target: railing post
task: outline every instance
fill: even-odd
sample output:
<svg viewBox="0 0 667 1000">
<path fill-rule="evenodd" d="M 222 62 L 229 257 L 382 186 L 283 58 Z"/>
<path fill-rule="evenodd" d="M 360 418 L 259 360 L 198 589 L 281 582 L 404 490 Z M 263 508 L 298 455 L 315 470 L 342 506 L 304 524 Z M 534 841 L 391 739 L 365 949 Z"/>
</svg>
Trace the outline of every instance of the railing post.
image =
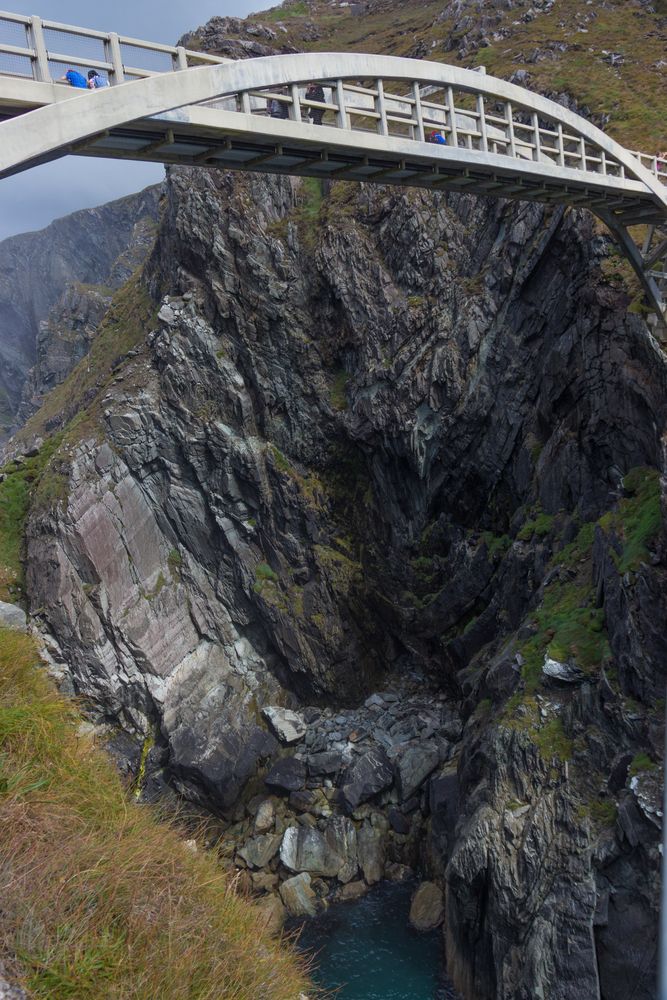
<svg viewBox="0 0 667 1000">
<path fill-rule="evenodd" d="M 604 149 L 600 149 L 600 163 L 599 172 L 606 176 L 607 172 L 607 168 L 606 155 Z"/>
<path fill-rule="evenodd" d="M 513 115 L 513 105 L 508 101 L 505 106 L 507 118 L 510 156 L 516 157 L 516 152 L 514 128 Z"/>
<path fill-rule="evenodd" d="M 336 96 L 337 104 L 336 121 L 337 127 L 345 129 L 349 128 L 348 117 L 345 104 L 345 94 L 342 80 L 338 79 L 336 82 Z"/>
<path fill-rule="evenodd" d="M 388 135 L 388 126 L 386 112 L 386 107 L 384 95 L 383 83 L 382 79 L 376 79 L 376 86 L 377 96 L 375 99 L 375 110 L 380 116 L 376 123 L 376 129 L 379 134 L 384 135 Z"/>
<path fill-rule="evenodd" d="M 585 138 L 581 135 L 579 141 L 580 147 L 580 151 L 581 169 L 586 172 L 588 168 L 587 167 L 587 160 Z"/>
<path fill-rule="evenodd" d="M 295 121 L 301 121 L 302 119 L 300 101 L 300 94 L 298 84 L 291 84 L 291 91 L 292 103 L 290 107 L 290 118 Z"/>
<path fill-rule="evenodd" d="M 248 91 L 243 91 L 238 95 L 240 102 L 240 106 L 241 112 L 247 114 L 251 114 L 251 110 L 250 97 Z"/>
<path fill-rule="evenodd" d="M 113 77 L 112 84 L 119 84 L 124 82 L 125 77 L 124 72 L 122 54 L 119 37 L 117 33 L 109 33 L 108 39 L 105 43 L 105 48 L 107 51 L 107 61 L 112 64 L 112 68 L 111 74 Z"/>
<path fill-rule="evenodd" d="M 537 112 L 533 112 L 532 116 L 532 120 L 534 143 L 534 161 L 539 162 L 541 153 L 541 144 L 539 130 L 539 118 Z"/>
<path fill-rule="evenodd" d="M 176 52 L 172 59 L 174 70 L 184 70 L 188 68 L 187 56 L 185 46 L 177 46 Z"/>
<path fill-rule="evenodd" d="M 51 76 L 49 68 L 48 54 L 45 42 L 42 20 L 39 16 L 31 16 L 28 30 L 30 46 L 35 51 L 31 61 L 33 78 L 45 82 L 51 82 Z"/>
<path fill-rule="evenodd" d="M 485 115 L 484 98 L 482 94 L 478 94 L 476 99 L 477 103 L 478 123 L 480 137 L 481 151 L 488 152 L 488 141 Z"/>
<path fill-rule="evenodd" d="M 456 147 L 458 146 L 458 137 L 454 99 L 453 88 L 450 86 L 447 87 L 447 107 L 449 118 L 449 123 L 452 145 Z"/>
<path fill-rule="evenodd" d="M 420 141 L 425 142 L 425 136 L 422 111 L 420 89 L 418 81 L 414 81 L 412 85 L 413 98 L 414 102 L 414 117 L 416 124 L 416 138 Z"/>
<path fill-rule="evenodd" d="M 563 167 L 565 166 L 565 154 L 564 145 L 563 128 L 562 123 L 558 122 L 558 161 L 560 166 Z"/>
</svg>

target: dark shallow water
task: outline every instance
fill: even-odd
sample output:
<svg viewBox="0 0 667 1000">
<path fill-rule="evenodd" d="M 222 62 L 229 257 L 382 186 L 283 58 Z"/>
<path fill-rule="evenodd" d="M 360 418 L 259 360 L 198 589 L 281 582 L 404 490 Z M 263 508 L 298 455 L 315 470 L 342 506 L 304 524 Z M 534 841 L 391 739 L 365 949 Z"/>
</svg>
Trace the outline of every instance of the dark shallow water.
<svg viewBox="0 0 667 1000">
<path fill-rule="evenodd" d="M 409 905 L 414 885 L 383 883 L 358 902 L 335 904 L 324 914 L 301 924 L 299 947 L 316 955 L 313 979 L 318 985 L 330 989 L 338 989 L 335 1000 L 456 1000 L 458 995 L 441 975 L 442 939 L 440 931 L 424 934 L 415 932 L 408 924 Z"/>
</svg>

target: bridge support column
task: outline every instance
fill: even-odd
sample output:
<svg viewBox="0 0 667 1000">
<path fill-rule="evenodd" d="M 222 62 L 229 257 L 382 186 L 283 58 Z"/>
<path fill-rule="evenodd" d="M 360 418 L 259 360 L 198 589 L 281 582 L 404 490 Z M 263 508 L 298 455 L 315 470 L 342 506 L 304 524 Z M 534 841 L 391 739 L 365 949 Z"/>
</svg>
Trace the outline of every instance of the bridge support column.
<svg viewBox="0 0 667 1000">
<path fill-rule="evenodd" d="M 650 254 L 645 258 L 631 237 L 626 227 L 615 220 L 611 214 L 602 212 L 598 209 L 596 213 L 606 225 L 623 250 L 640 280 L 645 294 L 656 315 L 663 337 L 667 331 L 667 305 L 663 291 L 654 278 L 651 269 L 656 262 L 656 256 L 650 253 L 650 246 L 645 249 Z M 658 247 L 658 257 L 662 252 L 663 247 Z"/>
</svg>

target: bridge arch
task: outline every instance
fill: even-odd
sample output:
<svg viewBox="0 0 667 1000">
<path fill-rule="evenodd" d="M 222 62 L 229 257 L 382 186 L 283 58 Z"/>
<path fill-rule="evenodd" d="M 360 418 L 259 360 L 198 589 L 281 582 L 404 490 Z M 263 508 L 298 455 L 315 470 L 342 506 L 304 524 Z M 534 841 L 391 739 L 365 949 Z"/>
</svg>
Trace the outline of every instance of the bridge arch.
<svg viewBox="0 0 667 1000">
<path fill-rule="evenodd" d="M 199 123 L 201 153 L 183 162 L 290 173 L 282 147 L 300 143 L 307 173 L 310 163 L 350 149 L 360 152 L 364 167 L 337 169 L 317 175 L 423 186 L 463 188 L 476 193 L 587 205 L 609 226 L 632 263 L 655 310 L 664 318 L 663 290 L 655 279 L 656 249 L 643 256 L 628 235 L 627 226 L 642 222 L 658 227 L 667 220 L 667 190 L 656 170 L 649 170 L 640 159 L 588 121 L 549 99 L 510 83 L 456 66 L 398 57 L 352 53 L 309 53 L 263 57 L 162 73 L 91 93 L 72 90 L 65 99 L 50 102 L 0 123 L 0 178 L 71 152 L 109 155 L 97 138 L 129 125 L 175 129 Z M 323 81 L 331 91 L 335 123 L 317 127 L 303 121 L 298 87 L 312 80 Z M 244 137 L 272 143 L 280 153 L 252 156 L 232 164 L 215 155 L 220 136 Z M 250 95 L 287 91 L 291 119 L 260 118 L 252 113 Z M 394 136 L 386 123 L 399 120 L 390 110 L 403 103 L 409 108 L 412 136 Z M 450 144 L 434 148 L 423 141 L 429 115 L 431 125 L 441 122 Z M 169 144 L 148 138 L 138 149 L 138 159 L 154 153 L 153 158 L 173 162 L 159 151 Z M 377 131 L 353 129 L 351 115 L 368 114 Z M 431 89 L 443 94 L 439 112 L 421 96 Z M 456 109 L 453 94 L 464 95 L 466 109 Z M 374 80 L 374 90 L 348 82 Z M 354 93 L 364 94 L 360 107 L 354 108 Z M 212 109 L 207 103 L 222 98 L 223 107 Z M 388 82 L 402 93 L 389 96 Z M 467 118 L 474 124 L 464 130 L 460 123 Z M 28 81 L 27 87 L 50 87 Z M 457 133 L 466 132 L 467 143 Z"/>
</svg>

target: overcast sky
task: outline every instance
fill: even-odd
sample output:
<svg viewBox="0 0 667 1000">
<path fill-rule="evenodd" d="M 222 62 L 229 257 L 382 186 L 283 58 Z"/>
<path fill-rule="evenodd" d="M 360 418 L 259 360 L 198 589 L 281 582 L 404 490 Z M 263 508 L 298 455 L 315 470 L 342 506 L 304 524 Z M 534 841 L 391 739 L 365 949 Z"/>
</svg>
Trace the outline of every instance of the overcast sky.
<svg viewBox="0 0 667 1000">
<path fill-rule="evenodd" d="M 160 165 L 78 157 L 67 157 L 0 181 L 0 240 L 10 235 L 42 228 L 53 220 L 77 209 L 101 204 L 159 181 L 165 173 Z M 143 0 L 115 0 L 111 5 L 74 0 L 3 0 L 2 9 L 21 14 L 37 14 L 46 19 L 128 35 L 144 40 L 174 44 L 182 34 L 203 24 L 212 16 L 244 16 L 253 11 L 275 6 L 277 0 Z"/>
</svg>

